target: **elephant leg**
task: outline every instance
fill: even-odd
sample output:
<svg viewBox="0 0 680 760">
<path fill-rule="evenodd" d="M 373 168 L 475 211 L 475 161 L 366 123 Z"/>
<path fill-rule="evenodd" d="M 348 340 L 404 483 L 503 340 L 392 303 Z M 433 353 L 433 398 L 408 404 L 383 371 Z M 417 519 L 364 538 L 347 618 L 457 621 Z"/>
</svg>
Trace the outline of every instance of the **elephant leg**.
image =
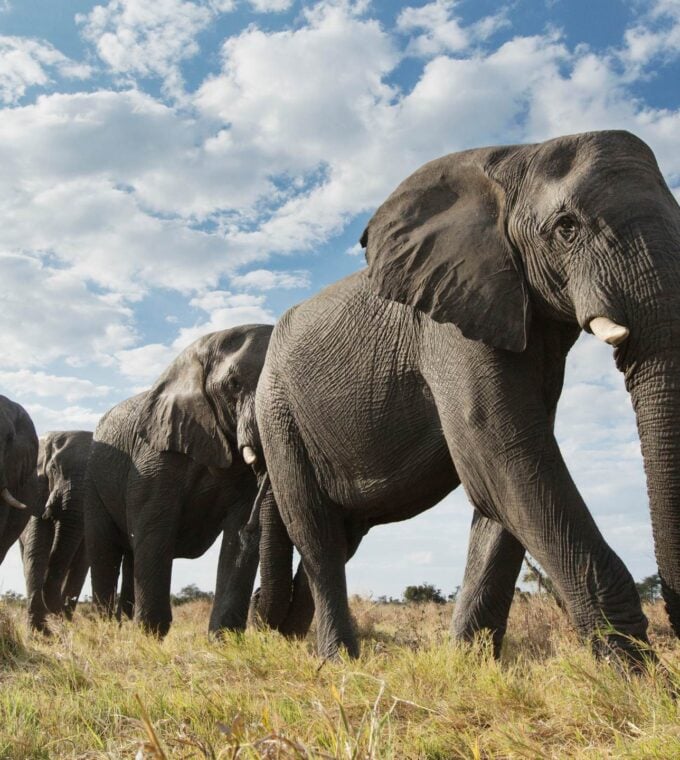
<svg viewBox="0 0 680 760">
<path fill-rule="evenodd" d="M 241 534 L 241 530 L 248 522 L 253 505 L 248 501 L 231 506 L 223 526 L 222 541 L 217 573 L 214 602 L 209 623 L 209 632 L 214 633 L 224 630 L 244 631 L 246 626 L 250 600 L 252 593 L 259 560 L 259 551 L 257 539 L 251 540 Z"/>
<path fill-rule="evenodd" d="M 172 620 L 172 614 L 170 598 L 174 538 L 168 530 L 161 529 L 153 530 L 137 525 L 135 529 L 135 543 L 133 548 L 135 619 L 145 631 L 161 638 L 165 636 L 169 630 Z"/>
<path fill-rule="evenodd" d="M 94 603 L 99 612 L 110 617 L 114 614 L 115 596 L 123 551 L 119 529 L 97 495 L 90 489 L 85 516 L 85 537 L 87 554 L 90 560 L 90 569 Z"/>
<path fill-rule="evenodd" d="M 89 570 L 89 563 L 84 540 L 82 540 L 74 556 L 62 588 L 62 597 L 64 600 L 64 614 L 68 620 L 72 619 L 76 607 Z"/>
<path fill-rule="evenodd" d="M 277 629 L 285 636 L 293 638 L 304 638 L 307 634 L 315 614 L 314 600 L 308 577 L 302 561 L 300 561 L 293 580 L 292 595 L 288 611 L 285 618 Z"/>
<path fill-rule="evenodd" d="M 541 396 L 532 350 L 512 356 L 497 354 L 470 343 L 457 345 L 458 352 L 428 367 L 430 385 L 456 469 L 472 503 L 487 517 L 497 520 L 523 544 L 556 583 L 575 626 L 583 637 L 590 639 L 596 651 L 611 646 L 637 661 L 646 656 L 647 624 L 633 579 L 624 564 L 605 542 L 566 467 L 553 433 L 552 422 Z M 451 386 L 452 378 L 456 379 L 455 394 Z"/>
<path fill-rule="evenodd" d="M 37 517 L 31 517 L 22 535 L 21 541 L 23 566 L 27 592 L 27 605 L 29 624 L 32 628 L 43 632 L 47 631 L 46 617 L 48 612 L 43 596 L 43 588 L 48 569 L 49 558 L 53 543 L 55 532 L 55 526 L 53 520 L 43 520 Z"/>
<path fill-rule="evenodd" d="M 77 553 L 83 543 L 84 528 L 82 514 L 70 509 L 65 504 L 65 508 L 56 524 L 55 535 L 49 560 L 48 569 L 43 592 L 45 603 L 49 611 L 54 614 L 63 614 L 66 598 L 63 594 L 62 589 Z"/>
<path fill-rule="evenodd" d="M 475 509 L 472 521 L 466 567 L 462 587 L 456 600 L 451 625 L 451 635 L 458 640 L 471 641 L 481 630 L 487 630 L 491 633 L 495 658 L 499 657 L 517 579 L 525 553 L 524 547 L 500 524 L 483 516 L 479 511 Z"/>
<path fill-rule="evenodd" d="M 347 595 L 345 564 L 347 556 L 347 537 L 342 508 L 328 499 L 319 486 L 293 419 L 288 410 L 280 408 L 278 417 L 261 431 L 262 439 L 279 513 L 289 537 L 298 550 L 311 583 L 317 619 L 317 635 L 319 655 L 325 658 L 336 658 L 342 645 L 352 657 L 358 656 L 358 642 L 351 620 Z M 287 598 L 291 595 L 289 579 Z M 267 549 L 262 547 L 263 557 Z M 265 528 L 263 523 L 263 541 Z"/>
<path fill-rule="evenodd" d="M 122 569 L 122 579 L 116 612 L 116 617 L 119 622 L 125 617 L 131 620 L 134 616 L 135 601 L 134 592 L 134 565 L 132 551 L 126 551 L 123 556 Z"/>
<path fill-rule="evenodd" d="M 293 592 L 289 611 L 279 630 L 284 636 L 296 638 L 304 638 L 307 634 L 314 616 L 314 601 L 307 574 L 302 561 L 300 561 L 293 582 Z M 349 561 L 356 552 L 363 538 L 368 530 L 367 526 L 354 524 L 347 532 L 347 561 Z"/>
</svg>

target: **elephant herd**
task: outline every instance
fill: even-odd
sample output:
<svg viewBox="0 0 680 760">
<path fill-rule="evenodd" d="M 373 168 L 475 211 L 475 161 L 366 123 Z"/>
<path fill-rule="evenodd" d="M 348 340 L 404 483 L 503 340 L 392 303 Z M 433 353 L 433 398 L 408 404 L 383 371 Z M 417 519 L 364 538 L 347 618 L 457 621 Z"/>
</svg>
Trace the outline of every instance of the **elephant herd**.
<svg viewBox="0 0 680 760">
<path fill-rule="evenodd" d="M 223 534 L 209 630 L 244 629 L 250 608 L 266 624 L 288 635 L 304 635 L 316 614 L 319 655 L 359 652 L 348 606 L 345 565 L 370 527 L 416 516 L 462 483 L 474 510 L 464 583 L 455 608 L 451 632 L 462 640 L 488 629 L 498 654 L 525 549 L 542 564 L 558 588 L 575 627 L 597 652 L 614 650 L 636 661 L 648 656 L 647 622 L 630 572 L 605 541 L 567 470 L 553 432 L 568 352 L 583 329 L 610 344 L 632 400 L 641 442 L 659 573 L 671 626 L 680 636 L 680 207 L 665 183 L 651 149 L 627 131 L 605 131 L 561 137 L 543 143 L 468 150 L 431 161 L 402 182 L 372 216 L 361 239 L 368 266 L 289 310 L 275 326 L 247 325 L 206 335 L 184 350 L 149 389 L 117 405 L 103 416 L 94 434 L 81 431 L 50 432 L 38 441 L 32 422 L 20 405 L 0 396 L 0 561 L 20 535 L 31 625 L 44 631 L 48 613 L 71 614 L 89 566 L 95 603 L 103 613 L 133 616 L 149 631 L 164 636 L 171 623 L 170 586 L 173 558 L 199 556 Z M 259 562 L 262 587 L 251 596 Z M 294 574 L 293 547 L 302 558 Z"/>
</svg>

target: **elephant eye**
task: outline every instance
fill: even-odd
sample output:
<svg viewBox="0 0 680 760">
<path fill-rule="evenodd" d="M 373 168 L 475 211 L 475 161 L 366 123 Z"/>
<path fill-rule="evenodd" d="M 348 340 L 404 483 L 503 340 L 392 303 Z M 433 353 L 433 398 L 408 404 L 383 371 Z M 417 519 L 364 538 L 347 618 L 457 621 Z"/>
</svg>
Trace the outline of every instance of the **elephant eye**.
<svg viewBox="0 0 680 760">
<path fill-rule="evenodd" d="M 554 229 L 555 234 L 565 243 L 572 243 L 578 234 L 578 223 L 572 216 L 564 215 L 559 218 L 555 224 Z"/>
<path fill-rule="evenodd" d="M 241 384 L 237 378 L 232 376 L 228 379 L 227 383 L 227 387 L 230 392 L 234 393 L 238 392 L 241 388 Z"/>
</svg>

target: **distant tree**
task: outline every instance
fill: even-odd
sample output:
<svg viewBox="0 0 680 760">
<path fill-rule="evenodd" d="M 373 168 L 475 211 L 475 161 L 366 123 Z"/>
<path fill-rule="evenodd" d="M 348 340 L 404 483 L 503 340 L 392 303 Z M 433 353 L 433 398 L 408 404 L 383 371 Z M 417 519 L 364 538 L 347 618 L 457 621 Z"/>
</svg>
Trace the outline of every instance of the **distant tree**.
<svg viewBox="0 0 680 760">
<path fill-rule="evenodd" d="M 636 587 L 640 595 L 641 601 L 653 602 L 661 597 L 661 580 L 657 572 L 636 583 Z"/>
<path fill-rule="evenodd" d="M 552 597 L 560 609 L 565 610 L 565 605 L 559 593 L 551 580 L 527 553 L 524 560 L 528 570 L 522 577 L 523 582 L 536 582 L 537 588 L 539 594 L 545 593 Z"/>
<path fill-rule="evenodd" d="M 171 600 L 173 604 L 177 606 L 191 602 L 200 600 L 213 601 L 214 597 L 213 592 L 208 592 L 200 590 L 195 584 L 190 584 L 190 585 L 183 587 L 177 595 L 171 595 Z"/>
<path fill-rule="evenodd" d="M 428 602 L 433 602 L 439 604 L 445 604 L 446 600 L 441 591 L 433 585 L 428 583 L 412 586 L 407 586 L 403 593 L 404 600 L 407 602 L 417 603 Z"/>
<path fill-rule="evenodd" d="M 7 590 L 9 591 L 4 592 L 0 598 L 3 602 L 10 603 L 24 603 L 25 599 L 22 593 L 16 592 L 12 590 Z"/>
</svg>

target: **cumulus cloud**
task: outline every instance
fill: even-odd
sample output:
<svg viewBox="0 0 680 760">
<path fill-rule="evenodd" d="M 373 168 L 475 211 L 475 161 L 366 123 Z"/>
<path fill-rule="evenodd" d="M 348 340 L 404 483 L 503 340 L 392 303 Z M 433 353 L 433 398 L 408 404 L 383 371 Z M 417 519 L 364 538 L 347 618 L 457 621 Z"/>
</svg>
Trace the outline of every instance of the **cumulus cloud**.
<svg viewBox="0 0 680 760">
<path fill-rule="evenodd" d="M 36 403 L 24 403 L 23 405 L 29 413 L 39 435 L 52 430 L 73 430 L 77 429 L 88 430 L 94 430 L 99 420 L 108 407 L 104 407 L 100 410 L 94 410 L 87 407 L 77 405 L 61 406 L 56 408 Z"/>
<path fill-rule="evenodd" d="M 42 371 L 32 371 L 24 369 L 15 371 L 0 371 L 0 387 L 7 390 L 6 394 L 20 400 L 27 391 L 32 395 L 42 398 L 60 398 L 70 403 L 87 398 L 99 398 L 108 396 L 113 389 L 106 385 L 97 385 L 89 380 L 74 376 L 48 374 Z"/>
<path fill-rule="evenodd" d="M 134 344 L 136 337 L 131 321 L 132 311 L 89 289 L 77 275 L 67 269 L 53 267 L 38 258 L 20 254 L 0 253 L 0 297 L 3 307 L 0 311 L 0 350 L 5 368 L 42 367 L 59 358 L 77 364 L 90 360 L 106 363 L 111 353 Z"/>
<path fill-rule="evenodd" d="M 281 12 L 289 9 L 293 5 L 293 0 L 249 0 L 250 4 L 256 12 L 264 13 L 269 12 Z"/>
<path fill-rule="evenodd" d="M 22 37 L 0 35 L 0 103 L 11 104 L 17 103 L 25 94 L 27 89 L 34 86 L 45 87 L 53 82 L 51 74 L 55 73 L 64 78 L 84 79 L 90 76 L 91 71 L 89 66 L 74 61 L 64 55 L 48 42 Z"/>
<path fill-rule="evenodd" d="M 242 293 L 240 294 L 219 290 L 204 292 L 191 299 L 190 305 L 207 315 L 198 320 L 195 324 L 180 328 L 174 340 L 166 344 L 153 343 L 119 351 L 116 355 L 118 370 L 123 376 L 136 383 L 151 384 L 184 348 L 198 338 L 208 333 L 244 324 L 274 323 L 274 315 L 265 307 L 265 297 Z"/>
<path fill-rule="evenodd" d="M 286 272 L 287 271 L 273 271 L 265 269 L 252 270 L 242 275 L 234 275 L 230 278 L 233 285 L 239 288 L 258 290 L 289 289 L 308 288 L 310 285 L 310 277 L 308 272 L 302 270 Z"/>
<path fill-rule="evenodd" d="M 179 67 L 180 62 L 196 55 L 199 49 L 196 39 L 197 35 L 207 27 L 217 13 L 231 11 L 234 6 L 233 0 L 208 0 L 204 2 L 191 2 L 187 0 L 157 0 L 151 3 L 140 0 L 111 0 L 108 4 L 95 6 L 89 14 L 77 14 L 76 19 L 82 26 L 83 37 L 94 45 L 100 58 L 114 73 L 147 77 L 157 77 L 163 80 L 168 91 L 176 95 L 182 92 L 182 79 Z"/>
<path fill-rule="evenodd" d="M 401 11 L 397 19 L 397 29 L 405 33 L 422 32 L 409 40 L 407 54 L 429 57 L 445 53 L 460 53 L 477 41 L 485 39 L 498 29 L 508 24 L 505 11 L 482 19 L 474 24 L 465 27 L 455 15 L 455 7 L 460 4 L 455 0 L 438 0 L 418 7 L 408 6 Z"/>
</svg>

